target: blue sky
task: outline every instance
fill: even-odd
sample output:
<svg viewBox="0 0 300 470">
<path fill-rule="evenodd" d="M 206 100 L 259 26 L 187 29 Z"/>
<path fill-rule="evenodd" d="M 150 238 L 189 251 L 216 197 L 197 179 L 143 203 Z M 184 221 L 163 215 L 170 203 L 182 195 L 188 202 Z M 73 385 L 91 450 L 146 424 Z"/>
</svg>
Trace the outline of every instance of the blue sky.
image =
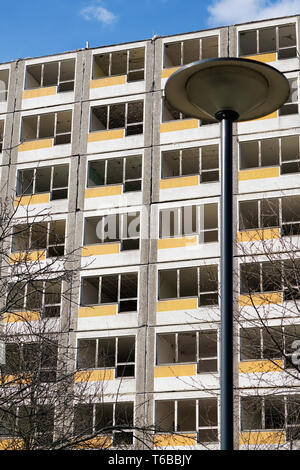
<svg viewBox="0 0 300 470">
<path fill-rule="evenodd" d="M 300 0 L 137 0 L 54 0 L 42 2 L 37 0 L 12 0 L 8 2 L 2 2 L 0 20 L 1 36 L 0 63 L 20 58 L 41 56 L 84 48 L 88 40 L 91 47 L 127 42 L 151 38 L 154 34 L 163 36 L 250 21 L 264 18 L 300 14 Z"/>
</svg>

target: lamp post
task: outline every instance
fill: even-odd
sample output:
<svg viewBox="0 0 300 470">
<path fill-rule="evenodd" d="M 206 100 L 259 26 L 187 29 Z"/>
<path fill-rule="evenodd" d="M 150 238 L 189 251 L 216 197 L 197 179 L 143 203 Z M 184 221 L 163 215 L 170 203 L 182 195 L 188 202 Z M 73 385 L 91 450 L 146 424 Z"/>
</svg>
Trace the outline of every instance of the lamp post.
<svg viewBox="0 0 300 470">
<path fill-rule="evenodd" d="M 233 376 L 233 196 L 232 173 L 232 132 L 233 122 L 240 122 L 259 118 L 271 113 L 276 110 L 289 98 L 289 84 L 287 79 L 276 69 L 266 64 L 248 59 L 234 58 L 216 58 L 196 62 L 186 65 L 171 75 L 165 86 L 165 93 L 167 101 L 176 109 L 187 115 L 211 123 L 220 122 L 221 130 L 221 277 L 221 371 L 221 450 L 234 450 L 233 389 L 234 385 Z"/>
</svg>

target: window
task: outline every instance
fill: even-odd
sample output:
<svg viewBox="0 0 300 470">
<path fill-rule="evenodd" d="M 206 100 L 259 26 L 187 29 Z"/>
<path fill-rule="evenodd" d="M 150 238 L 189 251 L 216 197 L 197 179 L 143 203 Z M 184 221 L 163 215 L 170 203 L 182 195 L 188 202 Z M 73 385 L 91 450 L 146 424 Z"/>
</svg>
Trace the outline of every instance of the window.
<svg viewBox="0 0 300 470">
<path fill-rule="evenodd" d="M 22 118 L 21 140 L 26 141 L 40 139 L 53 138 L 54 145 L 66 144 L 71 142 L 72 116 L 72 110 L 65 111 L 60 111 L 53 113 L 47 113 L 38 115 L 26 116 Z"/>
<path fill-rule="evenodd" d="M 123 192 L 137 191 L 141 191 L 142 185 L 142 155 L 136 155 L 119 158 L 103 159 L 88 162 L 88 174 L 87 187 L 93 187 L 105 185 L 123 184 Z"/>
<path fill-rule="evenodd" d="M 155 423 L 157 432 L 166 433 L 166 432 L 173 433 L 171 432 L 180 433 L 197 432 L 197 440 L 200 444 L 218 441 L 218 427 L 217 402 L 217 398 L 203 398 L 199 399 L 167 400 L 159 400 L 155 402 Z"/>
<path fill-rule="evenodd" d="M 10 312 L 19 311 L 35 311 L 39 312 L 42 318 L 51 318 L 60 316 L 61 302 L 61 281 L 55 279 L 46 281 L 40 280 L 33 281 L 26 284 L 20 282 L 18 283 L 9 285 L 6 304 L 6 311 Z"/>
<path fill-rule="evenodd" d="M 296 350 L 293 344 L 296 341 L 300 339 L 300 325 L 277 325 L 273 326 L 267 326 L 264 328 L 258 327 L 244 328 L 240 329 L 240 357 L 242 361 L 268 359 L 284 359 L 284 367 L 297 369 L 297 365 L 293 363 L 293 354 Z"/>
<path fill-rule="evenodd" d="M 219 181 L 219 152 L 218 145 L 210 145 L 208 146 L 198 147 L 166 151 L 162 152 L 162 159 L 161 174 L 162 178 L 167 178 L 181 176 L 195 175 L 200 174 L 200 183 Z"/>
<path fill-rule="evenodd" d="M 280 198 L 268 198 L 260 200 L 241 201 L 239 204 L 239 229 L 243 230 L 273 227 L 281 227 L 281 236 L 287 236 L 298 235 L 300 232 L 300 196 L 288 196 Z"/>
<path fill-rule="evenodd" d="M 115 51 L 107 53 L 94 55 L 92 79 L 97 79 L 105 77 L 120 75 L 126 75 L 128 83 L 141 80 L 144 80 L 144 75 L 145 49 L 142 47 L 132 49 Z"/>
<path fill-rule="evenodd" d="M 58 345 L 57 341 L 43 339 L 43 342 L 6 342 L 6 361 L 5 365 L 1 366 L 2 373 L 19 377 L 25 374 L 25 377 L 29 372 L 31 377 L 33 374 L 36 379 L 41 382 L 55 382 L 56 380 L 57 357 L 58 351 Z"/>
<path fill-rule="evenodd" d="M 11 251 L 14 253 L 42 250 L 46 250 L 46 257 L 50 258 L 64 255 L 65 235 L 65 220 L 58 220 L 56 221 L 15 225 L 13 228 L 12 243 Z"/>
<path fill-rule="evenodd" d="M 134 135 L 143 133 L 143 101 L 133 101 L 125 103 L 119 103 L 108 105 L 92 107 L 91 109 L 90 132 L 91 132 L 124 128 L 126 136 Z"/>
<path fill-rule="evenodd" d="M 277 52 L 277 60 L 289 58 L 297 57 L 296 40 L 296 24 L 287 24 L 285 25 L 263 28 L 255 30 L 241 31 L 239 34 L 239 46 L 240 56 L 252 55 L 262 53 Z"/>
<path fill-rule="evenodd" d="M 298 79 L 296 78 L 290 78 L 289 80 L 288 78 L 290 89 L 290 93 L 289 97 L 285 103 L 280 109 L 279 107 L 279 116 L 283 116 L 293 114 L 298 114 Z"/>
<path fill-rule="evenodd" d="M 196 206 L 187 206 L 171 209 L 161 209 L 159 215 L 160 215 L 159 238 L 181 236 L 195 234 L 199 234 L 199 242 L 201 243 L 218 242 L 218 204 L 215 203 Z"/>
<path fill-rule="evenodd" d="M 159 284 L 159 300 L 174 298 L 193 297 L 198 297 L 199 301 L 199 306 L 216 305 L 218 304 L 218 268 L 215 264 L 210 266 L 192 267 L 188 267 L 184 268 L 163 270 L 159 271 L 159 276 L 158 280 Z"/>
<path fill-rule="evenodd" d="M 25 90 L 43 87 L 57 86 L 57 92 L 65 92 L 74 90 L 75 70 L 75 59 L 66 59 L 66 60 L 47 62 L 48 63 L 29 65 L 26 67 L 25 84 Z"/>
<path fill-rule="evenodd" d="M 4 102 L 7 101 L 8 92 L 9 74 L 9 70 L 0 70 L 0 102 Z"/>
<path fill-rule="evenodd" d="M 157 335 L 157 343 L 156 348 L 157 354 L 156 365 L 179 363 L 198 363 L 197 373 L 212 372 L 217 372 L 217 330 L 204 330 L 202 331 L 185 332 L 175 333 L 163 333 Z"/>
<path fill-rule="evenodd" d="M 17 188 L 16 192 L 17 196 L 40 194 L 41 193 L 50 193 L 50 200 L 65 199 L 68 197 L 68 189 L 69 165 L 57 165 L 47 167 L 29 168 L 18 170 L 17 177 Z"/>
<path fill-rule="evenodd" d="M 241 398 L 241 425 L 242 431 L 249 431 L 256 430 L 260 431 L 265 430 L 284 430 L 287 441 L 296 440 L 300 440 L 300 428 L 299 424 L 300 404 L 300 397 L 297 395 L 290 395 L 284 396 L 277 395 L 279 396 L 269 396 L 263 397 L 251 396 Z"/>
<path fill-rule="evenodd" d="M 165 68 L 169 67 L 180 66 L 199 60 L 211 58 L 218 57 L 218 36 L 208 36 L 208 37 L 189 39 L 182 41 L 171 42 L 164 45 L 164 66 Z"/>
<path fill-rule="evenodd" d="M 81 305 L 85 305 L 114 304 L 118 304 L 118 313 L 131 312 L 137 312 L 138 277 L 137 273 L 124 273 L 120 274 L 114 274 L 82 278 Z"/>
<path fill-rule="evenodd" d="M 294 135 L 278 138 L 265 139 L 256 141 L 248 141 L 240 143 L 240 169 L 242 170 L 252 168 L 275 166 L 280 166 L 281 174 L 286 174 L 298 172 L 300 171 L 299 135 Z"/>
<path fill-rule="evenodd" d="M 84 435 L 105 435 L 113 437 L 112 446 L 129 445 L 133 443 L 133 435 L 134 415 L 133 402 L 126 402 L 120 401 L 115 403 L 105 402 L 101 403 L 76 405 L 74 409 L 74 432 L 75 436 Z M 112 427 L 119 428 L 112 431 L 106 429 Z"/>
<path fill-rule="evenodd" d="M 240 265 L 240 288 L 241 294 L 246 294 L 270 292 L 283 292 L 283 300 L 287 301 L 292 300 L 296 301 L 300 299 L 299 284 L 299 280 L 298 276 L 300 265 L 300 259 L 292 259 L 294 260 L 275 261 L 268 261 L 257 263 L 244 263 Z"/>
<path fill-rule="evenodd" d="M 124 377 L 135 377 L 135 336 L 124 336 L 115 338 L 109 337 L 93 339 L 82 339 L 78 340 L 77 367 L 81 369 L 110 368 L 115 368 L 115 378 Z"/>
<path fill-rule="evenodd" d="M 84 245 L 90 245 L 102 243 L 120 242 L 121 246 L 121 251 L 130 250 L 139 250 L 140 226 L 140 216 L 139 212 L 131 212 L 133 213 L 114 214 L 110 214 L 103 216 L 85 218 Z"/>
</svg>

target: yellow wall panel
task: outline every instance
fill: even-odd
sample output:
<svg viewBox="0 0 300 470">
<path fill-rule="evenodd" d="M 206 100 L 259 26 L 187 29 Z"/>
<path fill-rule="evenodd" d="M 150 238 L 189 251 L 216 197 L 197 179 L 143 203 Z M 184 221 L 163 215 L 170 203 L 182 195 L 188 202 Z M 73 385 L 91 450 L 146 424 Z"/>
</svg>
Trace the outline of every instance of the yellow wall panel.
<svg viewBox="0 0 300 470">
<path fill-rule="evenodd" d="M 75 383 L 86 382 L 94 382 L 103 381 L 114 380 L 114 369 L 100 369 L 96 370 L 90 370 L 77 372 L 75 376 Z"/>
<path fill-rule="evenodd" d="M 239 440 L 240 445 L 253 445 L 274 444 L 285 444 L 285 433 L 282 431 L 252 431 L 250 432 L 244 432 L 240 433 Z"/>
<path fill-rule="evenodd" d="M 44 250 L 40 250 L 42 251 L 24 252 L 12 253 L 9 259 L 10 263 L 23 262 L 29 262 L 44 261 L 45 259 L 45 254 L 46 254 Z"/>
<path fill-rule="evenodd" d="M 20 311 L 20 312 L 9 313 L 5 313 L 4 316 L 4 322 L 8 323 L 9 322 L 22 322 L 27 321 L 25 322 L 32 321 L 36 321 L 40 320 L 40 312 L 34 311 L 23 311 L 25 312 Z"/>
<path fill-rule="evenodd" d="M 1 439 L 0 442 L 0 451 L 3 450 L 21 450 L 24 448 L 23 443 L 24 445 L 24 441 L 22 439 L 18 438 L 10 438 L 6 439 Z"/>
<path fill-rule="evenodd" d="M 160 131 L 161 133 L 168 132 L 184 130 L 186 130 L 200 127 L 199 126 L 199 121 L 196 119 L 185 119 L 181 120 L 177 120 L 163 123 L 161 123 L 160 127 Z"/>
<path fill-rule="evenodd" d="M 121 185 L 114 185 L 112 186 L 106 186 L 87 188 L 85 191 L 85 198 L 105 197 L 108 196 L 121 195 L 123 190 L 123 186 Z"/>
<path fill-rule="evenodd" d="M 271 304 L 281 304 L 282 302 L 282 293 L 280 292 L 270 292 L 272 293 L 265 292 L 265 293 L 249 295 L 240 295 L 239 298 L 239 306 L 243 307 L 244 306 L 250 306 L 254 305 L 255 306 Z"/>
<path fill-rule="evenodd" d="M 279 177 L 280 175 L 280 168 L 279 166 L 277 167 L 267 167 L 248 170 L 244 170 L 240 171 L 238 177 L 239 181 L 242 181 L 254 179 L 268 178 L 275 177 Z"/>
<path fill-rule="evenodd" d="M 51 138 L 47 139 L 38 139 L 30 141 L 23 142 L 23 143 L 19 145 L 18 150 L 19 152 L 26 151 L 30 151 L 47 148 L 51 148 L 53 145 L 53 140 L 54 139 Z"/>
<path fill-rule="evenodd" d="M 32 204 L 42 204 L 49 203 L 50 201 L 50 193 L 44 193 L 40 194 L 29 195 L 17 197 L 14 200 L 14 205 L 16 206 L 20 205 L 20 206 Z"/>
<path fill-rule="evenodd" d="M 126 82 L 126 76 L 124 75 L 120 75 L 122 76 L 118 76 L 104 77 L 99 79 L 95 79 L 90 81 L 90 87 L 91 89 L 109 86 L 120 85 L 125 84 Z"/>
<path fill-rule="evenodd" d="M 115 129 L 111 130 L 106 130 L 93 132 L 88 134 L 88 141 L 89 143 L 101 141 L 106 140 L 120 139 L 124 137 L 125 133 L 124 129 Z"/>
<path fill-rule="evenodd" d="M 194 245 L 198 244 L 197 243 L 197 236 L 189 236 L 191 237 L 186 236 L 186 237 L 173 238 L 159 239 L 157 243 L 157 248 L 160 249 L 176 248 L 180 247 L 184 247 Z"/>
<path fill-rule="evenodd" d="M 165 300 L 157 302 L 157 312 L 171 311 L 176 310 L 180 310 L 197 309 L 198 305 L 198 298 L 181 298 L 179 299 L 169 300 Z"/>
<path fill-rule="evenodd" d="M 180 67 L 174 67 L 170 68 L 167 68 L 162 70 L 161 74 L 161 78 L 163 79 L 165 78 L 169 78 L 172 74 L 178 70 L 179 70 Z"/>
<path fill-rule="evenodd" d="M 173 365 L 160 366 L 156 366 L 154 370 L 154 378 L 171 377 L 188 376 L 192 376 L 196 375 L 196 364 L 171 364 Z"/>
<path fill-rule="evenodd" d="M 277 60 L 277 57 L 276 52 L 270 52 L 272 53 L 267 53 L 257 54 L 250 56 L 244 56 L 243 58 L 251 60 L 254 60 L 265 63 L 269 62 L 273 62 Z"/>
<path fill-rule="evenodd" d="M 238 232 L 237 237 L 237 241 L 240 242 L 245 242 L 260 241 L 272 239 L 276 239 L 280 238 L 280 232 L 279 228 L 271 228 L 269 229 L 262 229 L 252 230 L 242 231 Z"/>
<path fill-rule="evenodd" d="M 105 243 L 103 244 L 99 244 L 88 246 L 84 246 L 82 249 L 82 256 L 84 257 L 89 256 L 93 256 L 111 254 L 116 254 L 120 252 L 120 243 Z"/>
<path fill-rule="evenodd" d="M 199 176 L 197 175 L 193 175 L 195 176 L 179 177 L 171 178 L 160 180 L 160 189 L 168 189 L 180 187 L 190 186 L 194 186 L 199 184 Z"/>
<path fill-rule="evenodd" d="M 78 317 L 81 318 L 91 317 L 104 316 L 116 315 L 117 313 L 117 304 L 112 304 L 108 305 L 103 305 L 84 307 L 79 307 L 78 312 Z"/>
<path fill-rule="evenodd" d="M 179 435 L 167 434 L 158 434 L 154 436 L 154 446 L 158 447 L 162 447 L 191 446 L 195 446 L 196 444 L 196 434 L 183 434 Z"/>
<path fill-rule="evenodd" d="M 51 86 L 53 87 L 43 87 L 30 90 L 24 90 L 22 96 L 23 99 L 27 99 L 34 98 L 49 96 L 53 95 L 57 93 L 57 87 L 55 86 Z"/>
<path fill-rule="evenodd" d="M 275 372 L 282 371 L 283 369 L 283 361 L 281 360 L 276 360 L 272 361 L 268 360 L 260 360 L 256 361 L 244 361 L 239 363 L 239 372 L 242 373 L 256 373 Z"/>
</svg>

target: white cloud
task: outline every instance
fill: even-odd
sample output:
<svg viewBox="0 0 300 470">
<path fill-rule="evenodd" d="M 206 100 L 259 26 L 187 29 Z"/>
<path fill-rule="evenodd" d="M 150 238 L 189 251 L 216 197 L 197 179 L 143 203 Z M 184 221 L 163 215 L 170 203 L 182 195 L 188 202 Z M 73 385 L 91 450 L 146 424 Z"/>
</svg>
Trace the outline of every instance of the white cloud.
<svg viewBox="0 0 300 470">
<path fill-rule="evenodd" d="M 300 10 L 299 0 L 277 0 L 273 1 L 267 0 L 216 0 L 212 5 L 207 7 L 209 14 L 207 21 L 208 24 L 212 26 L 219 26 L 245 22 L 269 18 L 273 18 L 292 15 L 299 14 Z"/>
<path fill-rule="evenodd" d="M 89 21 L 90 20 L 94 20 L 98 21 L 103 25 L 109 25 L 117 21 L 119 17 L 107 9 L 103 6 L 101 1 L 99 0 L 88 6 L 83 8 L 80 12 L 84 19 Z"/>
</svg>

